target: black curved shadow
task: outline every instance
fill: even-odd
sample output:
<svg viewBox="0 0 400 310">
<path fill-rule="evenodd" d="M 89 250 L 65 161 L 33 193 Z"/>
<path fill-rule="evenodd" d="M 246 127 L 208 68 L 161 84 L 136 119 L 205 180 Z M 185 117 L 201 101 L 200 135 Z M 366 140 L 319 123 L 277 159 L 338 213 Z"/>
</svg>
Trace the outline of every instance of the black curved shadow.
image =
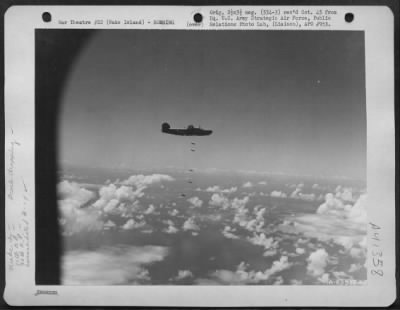
<svg viewBox="0 0 400 310">
<path fill-rule="evenodd" d="M 60 284 L 60 262 L 62 243 L 58 222 L 57 196 L 56 187 L 58 180 L 57 174 L 58 166 L 58 124 L 60 105 L 65 82 L 75 58 L 84 44 L 95 31 L 91 30 L 76 30 L 36 29 L 35 34 L 35 173 L 36 195 L 35 207 L 36 229 L 36 284 L 41 285 Z"/>
</svg>

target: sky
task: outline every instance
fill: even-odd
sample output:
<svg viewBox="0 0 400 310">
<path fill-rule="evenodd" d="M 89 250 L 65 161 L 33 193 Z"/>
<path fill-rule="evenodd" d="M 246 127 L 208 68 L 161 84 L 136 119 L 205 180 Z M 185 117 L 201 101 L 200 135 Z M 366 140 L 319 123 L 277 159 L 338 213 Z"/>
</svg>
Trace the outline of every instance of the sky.
<svg viewBox="0 0 400 310">
<path fill-rule="evenodd" d="M 124 167 L 133 169 L 194 168 L 200 169 L 247 170 L 264 172 L 322 176 L 345 176 L 351 178 L 366 178 L 366 116 L 364 50 L 364 36 L 362 32 L 335 31 L 257 31 L 101 30 L 92 36 L 73 64 L 63 92 L 60 114 L 60 161 L 80 166 L 113 168 Z M 213 130 L 213 135 L 204 137 L 181 137 L 161 133 L 162 122 L 168 122 L 172 128 L 183 128 L 191 124 Z M 192 141 L 196 143 L 195 152 L 190 151 Z"/>
</svg>

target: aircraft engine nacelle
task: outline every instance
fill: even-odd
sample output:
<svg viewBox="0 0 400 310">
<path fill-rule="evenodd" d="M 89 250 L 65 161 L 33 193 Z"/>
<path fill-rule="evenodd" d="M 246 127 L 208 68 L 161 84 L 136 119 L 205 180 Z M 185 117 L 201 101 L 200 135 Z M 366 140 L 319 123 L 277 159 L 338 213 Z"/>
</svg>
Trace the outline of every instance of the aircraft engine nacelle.
<svg viewBox="0 0 400 310">
<path fill-rule="evenodd" d="M 163 123 L 162 126 L 162 131 L 166 131 L 170 129 L 170 125 L 167 123 Z"/>
</svg>

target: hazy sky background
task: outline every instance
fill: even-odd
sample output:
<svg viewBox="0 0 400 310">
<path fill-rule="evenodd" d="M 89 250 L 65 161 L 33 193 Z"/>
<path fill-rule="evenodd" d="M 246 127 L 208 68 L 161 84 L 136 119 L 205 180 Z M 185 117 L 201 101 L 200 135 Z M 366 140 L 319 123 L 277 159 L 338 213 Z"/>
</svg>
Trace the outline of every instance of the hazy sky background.
<svg viewBox="0 0 400 310">
<path fill-rule="evenodd" d="M 209 31 L 106 30 L 95 33 L 75 62 L 65 86 L 60 117 L 60 161 L 87 166 L 145 168 L 186 167 L 265 171 L 299 174 L 364 178 L 366 162 L 366 122 L 364 60 L 364 37 L 362 32 L 326 31 Z M 161 124 L 166 121 L 174 128 L 181 128 L 191 124 L 215 131 L 211 136 L 191 138 L 161 134 Z M 197 141 L 196 152 L 190 152 L 190 141 Z"/>
</svg>

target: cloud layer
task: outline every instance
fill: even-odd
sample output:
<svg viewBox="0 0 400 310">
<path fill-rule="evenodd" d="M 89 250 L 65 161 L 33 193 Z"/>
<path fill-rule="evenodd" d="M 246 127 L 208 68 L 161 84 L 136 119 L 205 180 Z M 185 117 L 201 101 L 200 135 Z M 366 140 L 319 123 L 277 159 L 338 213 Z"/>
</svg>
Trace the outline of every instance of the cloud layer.
<svg viewBox="0 0 400 310">
<path fill-rule="evenodd" d="M 129 246 L 116 246 L 114 247 L 104 247 L 94 251 L 69 251 L 63 256 L 62 269 L 63 278 L 62 276 L 63 285 L 121 285 L 144 284 L 149 283 L 150 278 L 148 270 L 145 267 L 149 264 L 163 260 L 169 251 L 166 247 L 156 246 L 145 246 L 141 247 Z"/>
</svg>

